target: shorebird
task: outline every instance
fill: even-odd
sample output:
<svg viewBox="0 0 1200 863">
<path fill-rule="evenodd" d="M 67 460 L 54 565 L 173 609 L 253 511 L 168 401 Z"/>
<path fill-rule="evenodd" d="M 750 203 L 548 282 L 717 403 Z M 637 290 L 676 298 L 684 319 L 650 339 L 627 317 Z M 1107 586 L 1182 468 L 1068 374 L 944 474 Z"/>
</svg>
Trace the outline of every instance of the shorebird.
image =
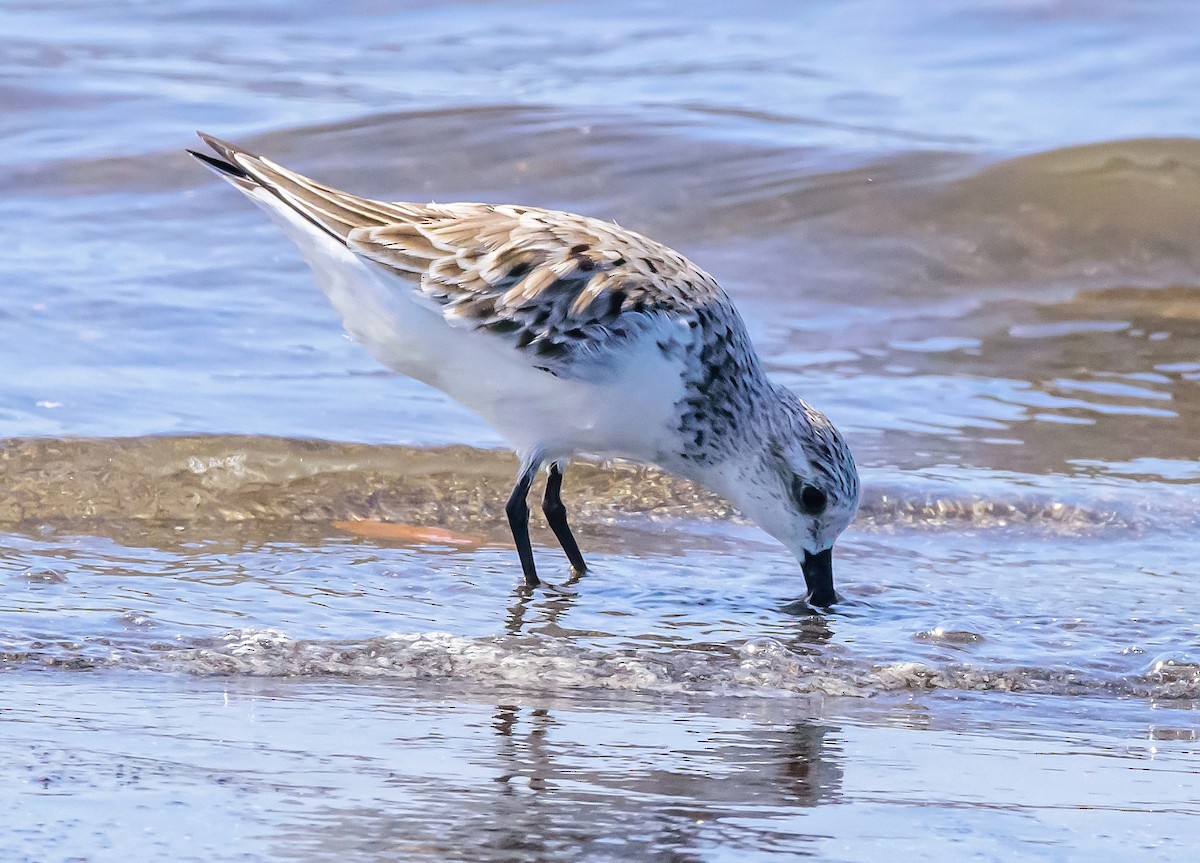
<svg viewBox="0 0 1200 863">
<path fill-rule="evenodd" d="M 505 437 L 520 456 L 520 467 L 506 511 L 527 586 L 539 584 L 529 533 L 528 494 L 541 467 L 549 468 L 542 509 L 575 572 L 587 569 L 561 499 L 562 475 L 571 456 L 619 457 L 657 465 L 717 492 L 789 549 L 801 564 L 810 604 L 829 607 L 835 600 L 831 549 L 858 509 L 859 484 L 855 463 L 843 437 L 825 415 L 767 377 L 733 301 L 712 277 L 676 251 L 611 222 L 536 207 L 471 203 L 424 204 L 373 200 L 331 188 L 231 144 L 199 133 L 216 155 L 188 151 L 261 206 L 297 245 L 352 336 L 386 366 L 441 390 L 485 419 Z"/>
</svg>

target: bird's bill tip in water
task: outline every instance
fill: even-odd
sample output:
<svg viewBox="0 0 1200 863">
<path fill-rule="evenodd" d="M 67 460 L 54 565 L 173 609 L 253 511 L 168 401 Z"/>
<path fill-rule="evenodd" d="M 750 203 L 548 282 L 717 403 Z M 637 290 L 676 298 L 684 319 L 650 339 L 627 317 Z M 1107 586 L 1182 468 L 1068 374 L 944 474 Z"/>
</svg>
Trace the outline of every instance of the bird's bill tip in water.
<svg viewBox="0 0 1200 863">
<path fill-rule="evenodd" d="M 832 606 L 838 599 L 833 584 L 832 547 L 816 553 L 805 551 L 802 563 L 802 569 L 808 590 L 807 601 L 812 605 L 820 607 Z"/>
</svg>

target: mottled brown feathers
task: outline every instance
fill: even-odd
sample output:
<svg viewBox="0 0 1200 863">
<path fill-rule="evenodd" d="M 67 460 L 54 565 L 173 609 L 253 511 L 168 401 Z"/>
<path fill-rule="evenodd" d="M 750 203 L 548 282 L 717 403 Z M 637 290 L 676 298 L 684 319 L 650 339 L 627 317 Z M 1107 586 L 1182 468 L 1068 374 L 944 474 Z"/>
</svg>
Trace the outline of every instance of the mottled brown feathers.
<svg viewBox="0 0 1200 863">
<path fill-rule="evenodd" d="M 596 351 L 618 343 L 641 331 L 655 313 L 691 320 L 698 309 L 733 309 L 728 299 L 712 277 L 670 248 L 609 222 L 538 208 L 467 203 L 438 204 L 390 203 L 361 198 L 321 184 L 269 161 L 207 136 L 205 140 L 236 167 L 362 257 L 413 283 L 414 288 L 441 305 L 449 322 L 470 325 L 510 338 L 517 347 L 537 351 L 539 356 L 568 360 L 579 350 Z"/>
<path fill-rule="evenodd" d="M 477 204 L 419 205 L 396 205 L 395 222 L 382 226 L 366 226 L 350 231 L 346 243 L 356 252 L 401 275 L 418 278 L 421 291 L 445 305 L 447 316 L 490 326 L 508 320 L 536 328 L 532 341 L 553 338 L 574 328 L 596 325 L 615 326 L 621 317 L 656 312 L 681 314 L 695 307 L 697 301 L 728 302 L 712 278 L 672 250 L 609 223 L 563 213 L 531 208 Z M 658 265 L 646 263 L 657 257 Z"/>
</svg>

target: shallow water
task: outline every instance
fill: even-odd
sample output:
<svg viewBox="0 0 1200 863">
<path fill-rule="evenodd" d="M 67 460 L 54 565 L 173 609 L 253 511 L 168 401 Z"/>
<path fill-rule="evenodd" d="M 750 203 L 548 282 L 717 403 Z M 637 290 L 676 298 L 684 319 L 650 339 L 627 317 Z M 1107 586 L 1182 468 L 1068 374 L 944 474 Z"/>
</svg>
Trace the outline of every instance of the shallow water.
<svg viewBox="0 0 1200 863">
<path fill-rule="evenodd" d="M 1082 860 L 1119 849 L 1139 859 L 1188 859 L 1196 803 L 1189 789 L 1198 744 L 1166 725 L 1146 730 L 1137 710 L 1119 703 L 1099 717 L 1086 707 L 1047 724 L 1044 699 L 993 694 L 986 699 L 877 700 L 864 706 L 841 701 L 671 700 L 635 695 L 513 693 L 486 698 L 470 689 L 350 682 L 121 676 L 26 675 L 17 680 L 7 736 L 19 754 L 6 767 L 0 808 L 37 813 L 17 834 L 26 847 L 52 846 L 69 856 L 198 859 L 602 860 L 877 859 L 880 854 L 956 857 L 966 849 L 982 859 Z M 70 719 L 29 705 L 50 698 L 71 699 Z"/>
<path fill-rule="evenodd" d="M 1200 821 L 1200 627 L 1193 600 L 1200 543 L 1200 62 L 1193 43 L 1200 13 L 1188 3 L 812 3 L 782 15 L 774 4 L 693 4 L 688 18 L 642 3 L 521 5 L 460 2 L 397 10 L 383 4 L 130 4 L 102 9 L 64 1 L 0 8 L 0 226 L 6 239 L 0 319 L 0 545 L 1 793 L 3 859 L 573 859 L 604 860 L 877 859 L 881 853 L 1003 860 L 1192 859 Z M 847 431 L 866 481 L 862 513 L 838 548 L 839 607 L 826 617 L 794 612 L 803 581 L 789 555 L 711 495 L 642 467 L 576 465 L 565 493 L 593 573 L 571 580 L 547 530 L 534 531 L 549 590 L 522 592 L 501 511 L 515 464 L 493 432 L 434 392 L 381 370 L 350 341 L 278 230 L 181 152 L 199 126 L 327 181 L 375 197 L 532 203 L 612 218 L 678 247 L 719 278 L 739 303 L 768 366 Z"/>
</svg>

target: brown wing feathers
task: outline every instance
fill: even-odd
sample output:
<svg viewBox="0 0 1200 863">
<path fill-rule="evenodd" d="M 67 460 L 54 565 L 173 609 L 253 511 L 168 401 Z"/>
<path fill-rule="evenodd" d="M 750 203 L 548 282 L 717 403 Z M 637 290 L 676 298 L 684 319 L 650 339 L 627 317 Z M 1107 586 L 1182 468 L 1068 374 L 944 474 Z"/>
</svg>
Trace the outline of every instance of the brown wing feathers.
<svg viewBox="0 0 1200 863">
<path fill-rule="evenodd" d="M 613 224 L 570 214 L 533 208 L 466 203 L 445 205 L 380 202 L 351 195 L 314 181 L 228 143 L 200 135 L 228 164 L 204 155 L 203 159 L 239 183 L 254 183 L 265 188 L 361 256 L 414 283 L 414 287 L 443 306 L 446 318 L 485 328 L 543 356 L 567 360 L 580 350 L 594 351 L 623 340 L 649 322 L 647 315 L 656 312 L 686 315 L 698 305 L 729 302 L 712 278 L 674 251 Z"/>
</svg>

